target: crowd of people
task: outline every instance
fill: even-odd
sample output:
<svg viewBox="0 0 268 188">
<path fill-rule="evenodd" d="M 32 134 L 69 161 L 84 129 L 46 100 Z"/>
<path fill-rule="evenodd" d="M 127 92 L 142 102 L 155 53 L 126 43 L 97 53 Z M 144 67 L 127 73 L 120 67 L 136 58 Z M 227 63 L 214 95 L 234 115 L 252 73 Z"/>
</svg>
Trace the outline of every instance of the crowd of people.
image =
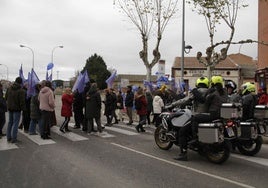
<svg viewBox="0 0 268 188">
<path fill-rule="evenodd" d="M 91 79 L 86 85 L 82 94 L 77 90 L 73 91 L 66 87 L 61 97 L 62 102 L 61 111 L 61 115 L 64 119 L 59 129 L 62 133 L 71 132 L 68 125 L 73 115 L 75 124 L 74 129 L 81 129 L 86 133 L 97 132 L 96 134 L 101 134 L 106 126 L 112 126 L 119 123 L 124 121 L 124 117 L 121 113 L 125 112 L 128 118 L 126 125 L 130 126 L 134 123 L 133 118 L 134 111 L 139 117 L 138 122 L 135 126 L 137 132 L 145 132 L 144 124 L 154 124 L 157 128 L 161 123 L 159 116 L 162 112 L 165 105 L 170 104 L 183 107 L 187 105 L 192 107 L 193 115 L 191 119 L 191 123 L 180 129 L 179 134 L 180 152 L 178 160 L 187 160 L 187 143 L 186 136 L 191 132 L 193 137 L 197 137 L 197 128 L 199 123 L 211 121 L 220 117 L 220 108 L 222 103 L 228 102 L 241 103 L 243 107 L 243 118 L 248 119 L 253 118 L 254 106 L 257 104 L 268 105 L 268 96 L 266 92 L 266 88 L 260 88 L 257 94 L 255 84 L 248 82 L 244 83 L 238 89 L 235 82 L 231 80 L 225 80 L 220 76 L 213 76 L 210 80 L 206 77 L 201 77 L 196 80 L 196 87 L 191 90 L 188 95 L 179 94 L 169 89 L 164 85 L 154 91 L 150 91 L 145 88 L 139 87 L 134 92 L 132 86 L 127 86 L 126 91 L 116 90 L 112 88 L 108 88 L 104 90 L 104 97 L 102 97 L 95 81 Z M 6 121 L 4 113 L 8 111 L 7 141 L 13 143 L 17 143 L 17 137 L 18 127 L 22 128 L 31 135 L 37 135 L 37 125 L 41 138 L 46 139 L 50 139 L 50 127 L 56 125 L 55 106 L 55 97 L 51 83 L 48 81 L 43 81 L 35 86 L 35 94 L 29 98 L 26 94 L 27 87 L 22 87 L 22 80 L 19 76 L 12 85 L 7 90 L 5 96 L 3 96 L 2 85 L 0 85 L 0 137 L 5 135 L 2 131 Z M 102 112 L 106 119 L 105 125 L 103 127 L 101 120 Z M 94 120 L 97 126 L 96 130 L 94 126 Z M 104 110 L 102 111 L 102 106 L 104 106 Z"/>
</svg>

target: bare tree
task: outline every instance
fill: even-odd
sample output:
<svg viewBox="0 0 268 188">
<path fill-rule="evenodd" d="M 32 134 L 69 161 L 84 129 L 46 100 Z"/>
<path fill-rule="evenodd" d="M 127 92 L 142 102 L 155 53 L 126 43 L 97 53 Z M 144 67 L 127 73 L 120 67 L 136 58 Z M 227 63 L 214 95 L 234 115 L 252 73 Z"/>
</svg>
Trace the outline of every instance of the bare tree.
<svg viewBox="0 0 268 188">
<path fill-rule="evenodd" d="M 231 44 L 237 44 L 257 42 L 249 39 L 243 41 L 233 42 L 233 39 L 235 31 L 235 25 L 238 14 L 238 10 L 241 8 L 247 7 L 243 0 L 188 0 L 188 3 L 195 5 L 193 10 L 199 14 L 204 16 L 206 21 L 208 31 L 210 40 L 210 46 L 206 50 L 206 57 L 202 57 L 202 53 L 200 52 L 197 53 L 197 58 L 200 63 L 204 64 L 207 68 L 207 75 L 210 79 L 212 71 L 217 64 L 226 59 L 228 50 Z M 229 38 L 225 41 L 223 40 L 219 42 L 215 42 L 216 27 L 220 24 L 224 24 L 227 26 L 226 33 L 230 32 L 229 33 Z M 219 52 L 215 51 L 219 49 Z"/>
<path fill-rule="evenodd" d="M 121 12 L 129 18 L 129 19 L 135 26 L 141 34 L 142 44 L 142 50 L 138 53 L 143 62 L 146 68 L 147 72 L 146 80 L 151 81 L 151 77 L 152 69 L 156 64 L 160 60 L 161 56 L 159 49 L 160 43 L 165 29 L 168 23 L 177 11 L 178 0 L 114 0 L 114 5 L 117 5 Z M 152 59 L 153 60 L 149 61 L 149 45 L 148 41 L 154 37 L 152 36 L 156 37 L 156 40 L 154 48 L 152 51 Z"/>
</svg>

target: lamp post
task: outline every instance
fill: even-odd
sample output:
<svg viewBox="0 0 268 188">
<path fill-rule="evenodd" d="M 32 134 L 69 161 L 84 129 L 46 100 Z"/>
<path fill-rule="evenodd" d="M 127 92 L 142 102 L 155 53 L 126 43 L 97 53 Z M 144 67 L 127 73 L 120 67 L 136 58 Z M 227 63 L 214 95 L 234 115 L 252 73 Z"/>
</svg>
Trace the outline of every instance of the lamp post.
<svg viewBox="0 0 268 188">
<path fill-rule="evenodd" d="M 24 45 L 20 45 L 21 46 L 19 47 L 26 48 L 30 49 L 32 53 L 32 58 L 33 56 L 32 61 L 32 69 L 34 69 L 34 50 L 33 52 L 32 48 L 29 47 Z"/>
<path fill-rule="evenodd" d="M 9 73 L 8 66 L 4 64 L 0 64 L 1 65 L 5 66 L 7 70 L 7 82 L 9 79 Z"/>
<path fill-rule="evenodd" d="M 192 48 L 193 47 L 189 45 L 185 46 L 185 0 L 183 0 L 182 18 L 182 48 L 181 63 L 181 83 L 185 82 L 184 81 L 184 53 L 187 53 L 188 54 Z M 187 49 L 188 51 L 185 50 Z"/>
<path fill-rule="evenodd" d="M 53 63 L 54 50 L 57 48 L 61 48 L 65 47 L 61 45 L 59 46 L 55 46 L 52 50 L 51 59 L 51 63 Z M 53 72 L 53 68 L 52 66 L 51 73 L 51 79 L 52 77 Z"/>
</svg>

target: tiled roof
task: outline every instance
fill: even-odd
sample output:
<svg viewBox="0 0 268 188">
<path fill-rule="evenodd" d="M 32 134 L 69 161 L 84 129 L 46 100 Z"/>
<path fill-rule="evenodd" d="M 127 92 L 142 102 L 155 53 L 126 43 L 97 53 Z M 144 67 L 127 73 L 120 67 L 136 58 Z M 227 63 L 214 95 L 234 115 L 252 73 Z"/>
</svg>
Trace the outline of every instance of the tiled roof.
<svg viewBox="0 0 268 188">
<path fill-rule="evenodd" d="M 234 54 L 228 55 L 226 59 L 215 66 L 217 67 L 215 68 L 222 69 L 232 69 L 245 67 L 249 65 L 253 68 L 257 69 L 256 68 L 256 63 L 258 62 L 251 57 L 238 53 L 239 54 Z M 191 69 L 205 69 L 205 67 L 204 65 L 199 63 L 196 57 L 184 57 L 184 68 Z M 172 68 L 181 68 L 181 57 L 176 57 L 174 62 Z"/>
</svg>

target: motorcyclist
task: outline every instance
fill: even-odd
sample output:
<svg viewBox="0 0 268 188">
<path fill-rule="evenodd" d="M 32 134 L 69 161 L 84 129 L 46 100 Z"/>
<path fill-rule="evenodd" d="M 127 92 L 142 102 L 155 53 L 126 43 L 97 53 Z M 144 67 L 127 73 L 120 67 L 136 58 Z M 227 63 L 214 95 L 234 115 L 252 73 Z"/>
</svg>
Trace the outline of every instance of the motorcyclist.
<svg viewBox="0 0 268 188">
<path fill-rule="evenodd" d="M 231 80 L 226 80 L 225 83 L 225 88 L 227 89 L 228 97 L 228 98 L 227 102 L 236 103 L 240 103 L 241 101 L 241 97 L 239 93 L 237 91 L 236 93 L 237 86 L 235 82 Z"/>
<path fill-rule="evenodd" d="M 247 82 L 241 86 L 242 96 L 242 102 L 243 112 L 242 119 L 245 120 L 252 119 L 254 116 L 254 108 L 257 103 L 257 95 L 255 93 L 255 85 L 253 83 Z"/>
<path fill-rule="evenodd" d="M 212 76 L 211 81 L 211 88 L 208 89 L 205 102 L 208 108 L 207 113 L 200 113 L 193 115 L 191 120 L 192 122 L 189 126 L 185 126 L 181 128 L 178 134 L 179 138 L 180 148 L 180 152 L 179 157 L 175 158 L 177 160 L 187 161 L 187 135 L 192 131 L 193 136 L 196 134 L 191 130 L 195 130 L 197 132 L 198 125 L 199 123 L 210 122 L 213 120 L 220 118 L 220 108 L 222 103 L 227 102 L 227 98 L 228 98 L 226 89 L 223 88 L 224 82 L 222 77 L 220 76 Z"/>
<path fill-rule="evenodd" d="M 176 101 L 171 104 L 172 108 L 174 106 L 179 106 L 183 108 L 184 107 L 188 105 L 192 105 L 193 107 L 193 113 L 206 113 L 207 111 L 207 106 L 205 103 L 206 98 L 206 94 L 208 90 L 209 84 L 209 79 L 206 77 L 201 77 L 196 80 L 196 88 L 195 88 L 190 92 L 188 96 Z"/>
</svg>

